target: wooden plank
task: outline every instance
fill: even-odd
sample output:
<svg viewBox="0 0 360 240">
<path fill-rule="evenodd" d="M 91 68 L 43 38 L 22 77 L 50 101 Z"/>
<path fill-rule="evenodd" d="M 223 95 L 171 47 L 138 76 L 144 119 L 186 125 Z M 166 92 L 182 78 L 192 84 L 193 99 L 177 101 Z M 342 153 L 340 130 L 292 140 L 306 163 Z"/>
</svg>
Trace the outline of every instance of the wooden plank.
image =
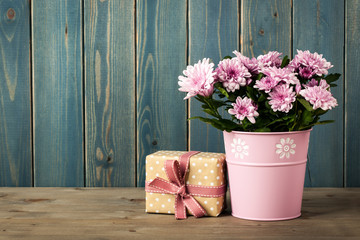
<svg viewBox="0 0 360 240">
<path fill-rule="evenodd" d="M 287 0 L 279 0 L 259 1 L 243 0 L 241 8 L 241 47 L 243 55 L 250 57 L 255 57 L 261 54 L 267 53 L 269 51 L 276 51 L 281 52 L 285 55 L 290 56 L 291 52 L 291 1 Z"/>
<path fill-rule="evenodd" d="M 343 73 L 343 64 L 344 14 L 344 2 L 339 0 L 321 0 L 317 1 L 309 0 L 305 1 L 301 0 L 295 0 L 293 3 L 294 10 L 293 33 L 293 51 L 296 55 L 296 49 L 307 50 L 314 52 L 322 53 L 326 59 L 335 66 L 329 72 L 336 72 Z M 311 183 L 307 173 L 306 186 L 323 187 L 343 187 L 343 84 L 341 78 L 337 83 L 339 87 L 332 89 L 332 92 L 337 99 L 339 106 L 325 115 L 323 119 L 333 119 L 337 122 L 327 125 L 315 127 L 312 132 L 310 141 L 309 152 L 310 161 L 308 165 L 310 169 Z"/>
<path fill-rule="evenodd" d="M 360 118 L 359 106 L 358 102 L 360 89 L 360 82 L 357 80 L 360 74 L 360 46 L 359 42 L 360 36 L 360 2 L 353 0 L 346 0 L 346 20 L 345 65 L 345 97 L 344 95 L 345 102 L 345 132 L 346 166 L 345 181 L 347 187 L 353 187 L 360 186 L 360 148 L 359 150 L 360 142 L 359 138 L 360 132 L 359 126 Z"/>
<path fill-rule="evenodd" d="M 85 107 L 86 165 L 86 186 L 135 186 L 135 94 L 135 66 L 134 1 L 99 1 L 93 0 L 84 2 L 84 37 L 85 71 Z"/>
<path fill-rule="evenodd" d="M 18 0 L 14 1 L 6 0 L 0 2 L 0 107 L 0 186 L 32 186 L 31 165 L 32 156 L 31 149 L 31 129 L 30 82 L 30 25 L 29 16 L 30 10 L 29 1 L 25 0 Z"/>
<path fill-rule="evenodd" d="M 182 1 L 154 0 L 155 1 L 138 0 L 136 5 L 137 19 L 137 117 L 137 174 L 138 186 L 144 186 L 145 176 L 145 156 L 160 149 L 165 150 L 186 150 L 187 143 L 186 136 L 186 115 L 184 95 L 178 91 L 177 77 L 186 66 L 186 2 Z"/>
<path fill-rule="evenodd" d="M 53 1 L 32 1 L 32 27 L 33 49 L 33 92 L 34 100 L 33 104 L 34 118 L 34 158 L 35 186 L 84 186 L 83 131 L 82 84 L 82 12 L 81 1 Z"/>
<path fill-rule="evenodd" d="M 234 56 L 232 52 L 239 49 L 239 38 L 238 1 L 234 0 L 228 1 L 221 1 L 213 0 L 205 2 L 201 0 L 189 0 L 189 64 L 193 64 L 204 58 L 211 58 L 215 65 L 226 56 L 230 55 Z M 214 128 L 213 127 L 198 120 L 193 120 L 189 122 L 190 149 L 209 152 L 224 152 L 223 135 L 221 131 Z M 195 116 L 207 116 L 202 111 L 200 103 L 194 99 L 190 99 L 190 117 Z"/>
<path fill-rule="evenodd" d="M 292 239 L 360 239 L 360 189 L 345 189 L 341 188 L 333 189 L 319 188 L 305 189 L 303 200 L 302 217 L 293 220 L 268 222 L 242 220 L 231 216 L 229 210 L 218 217 L 206 217 L 198 219 L 191 216 L 182 221 L 175 220 L 174 215 L 145 213 L 145 193 L 143 188 L 93 188 L 89 189 L 51 188 L 0 188 L 0 239 L 19 239 L 23 238 L 40 240 L 45 239 L 182 239 L 210 239 L 240 239 L 279 239 L 283 240 Z"/>
</svg>

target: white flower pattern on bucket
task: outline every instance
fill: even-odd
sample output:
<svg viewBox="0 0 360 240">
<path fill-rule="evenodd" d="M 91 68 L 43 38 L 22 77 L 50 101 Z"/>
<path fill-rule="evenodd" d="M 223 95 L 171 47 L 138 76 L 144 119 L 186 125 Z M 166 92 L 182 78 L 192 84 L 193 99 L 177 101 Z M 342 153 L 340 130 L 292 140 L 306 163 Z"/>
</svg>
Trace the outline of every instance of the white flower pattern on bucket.
<svg viewBox="0 0 360 240">
<path fill-rule="evenodd" d="M 280 143 L 276 144 L 276 153 L 280 155 L 279 156 L 281 159 L 285 157 L 288 159 L 290 158 L 291 154 L 295 154 L 295 150 L 294 149 L 296 148 L 296 144 L 295 144 L 293 139 L 287 138 L 286 139 L 282 138 L 280 139 Z"/>
<path fill-rule="evenodd" d="M 249 154 L 248 149 L 249 151 L 249 146 L 245 144 L 247 143 L 240 138 L 234 138 L 233 141 L 233 143 L 231 143 L 232 150 L 231 151 L 235 154 L 235 158 L 241 157 L 239 158 L 244 159 L 244 156 L 248 156 Z"/>
</svg>

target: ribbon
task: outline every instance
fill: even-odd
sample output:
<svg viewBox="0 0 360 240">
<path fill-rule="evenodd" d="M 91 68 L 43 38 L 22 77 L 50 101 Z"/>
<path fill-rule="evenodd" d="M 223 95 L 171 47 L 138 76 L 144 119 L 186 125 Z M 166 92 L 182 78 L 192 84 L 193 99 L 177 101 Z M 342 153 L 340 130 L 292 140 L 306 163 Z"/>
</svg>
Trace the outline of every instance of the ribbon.
<svg viewBox="0 0 360 240">
<path fill-rule="evenodd" d="M 190 151 L 180 156 L 179 161 L 175 160 L 166 160 L 164 163 L 164 168 L 169 181 L 159 177 L 157 177 L 153 180 L 149 182 L 146 182 L 145 189 L 146 192 L 161 193 L 171 194 L 175 195 L 175 219 L 186 219 L 186 208 L 196 217 L 200 217 L 205 216 L 206 212 L 193 196 L 210 197 L 220 197 L 225 195 L 226 191 L 226 185 L 216 186 L 208 186 L 190 185 L 185 183 L 186 175 L 189 168 L 190 157 L 200 152 L 197 151 Z"/>
</svg>

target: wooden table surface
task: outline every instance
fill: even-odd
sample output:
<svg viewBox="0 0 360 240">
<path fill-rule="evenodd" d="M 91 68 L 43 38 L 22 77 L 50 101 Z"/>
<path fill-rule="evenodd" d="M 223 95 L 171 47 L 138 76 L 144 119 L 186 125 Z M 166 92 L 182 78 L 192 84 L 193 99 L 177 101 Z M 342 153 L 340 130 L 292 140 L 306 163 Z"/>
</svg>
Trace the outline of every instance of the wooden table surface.
<svg viewBox="0 0 360 240">
<path fill-rule="evenodd" d="M 197 219 L 191 216 L 186 220 L 175 220 L 173 215 L 153 214 L 145 213 L 144 188 L 134 188 L 0 188 L 0 239 L 102 239 L 172 239 L 176 238 L 199 239 L 360 239 L 360 189 L 319 188 L 305 189 L 303 201 L 302 216 L 298 219 L 274 222 L 248 221 L 232 217 L 227 211 L 218 217 L 207 217 Z"/>
</svg>

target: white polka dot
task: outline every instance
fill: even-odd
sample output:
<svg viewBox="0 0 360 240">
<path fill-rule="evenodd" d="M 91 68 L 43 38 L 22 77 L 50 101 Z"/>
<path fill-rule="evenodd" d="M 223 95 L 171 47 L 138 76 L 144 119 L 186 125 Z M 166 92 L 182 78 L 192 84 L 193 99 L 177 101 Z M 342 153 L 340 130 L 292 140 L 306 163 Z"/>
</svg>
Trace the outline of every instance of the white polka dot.
<svg viewBox="0 0 360 240">
<path fill-rule="evenodd" d="M 194 163 L 192 163 L 192 166 L 196 166 L 196 164 Z"/>
<path fill-rule="evenodd" d="M 202 160 L 202 157 L 200 157 L 199 160 Z"/>
<path fill-rule="evenodd" d="M 152 158 L 155 156 L 151 155 L 149 156 Z"/>
<path fill-rule="evenodd" d="M 223 183 L 224 182 L 219 183 L 222 185 Z"/>
<path fill-rule="evenodd" d="M 199 182 L 198 181 L 198 185 L 201 185 L 203 183 Z"/>
<path fill-rule="evenodd" d="M 220 164 L 218 162 L 217 167 L 220 167 Z"/>
<path fill-rule="evenodd" d="M 195 175 L 192 175 L 192 178 L 195 179 Z"/>
<path fill-rule="evenodd" d="M 166 206 L 163 204 L 160 206 L 163 208 Z"/>
<path fill-rule="evenodd" d="M 208 177 L 206 176 L 204 176 L 204 179 L 208 179 Z"/>
<path fill-rule="evenodd" d="M 162 158 L 166 158 L 166 156 L 162 156 Z"/>
<path fill-rule="evenodd" d="M 216 204 L 219 205 L 219 201 L 217 201 Z"/>
<path fill-rule="evenodd" d="M 150 191 L 150 195 L 153 195 L 152 191 L 151 193 Z"/>
<path fill-rule="evenodd" d="M 207 201 L 204 201 L 204 204 L 207 204 Z"/>
<path fill-rule="evenodd" d="M 212 186 L 215 184 L 212 182 L 209 184 Z"/>
<path fill-rule="evenodd" d="M 153 170 L 153 167 L 150 167 L 150 170 Z"/>
<path fill-rule="evenodd" d="M 172 211 L 168 211 L 169 215 L 171 212 Z"/>
<path fill-rule="evenodd" d="M 157 201 L 159 201 L 159 198 L 154 199 Z"/>
<path fill-rule="evenodd" d="M 200 169 L 197 171 L 200 173 L 203 171 Z"/>
<path fill-rule="evenodd" d="M 156 164 L 159 164 L 159 161 L 156 161 Z"/>
<path fill-rule="evenodd" d="M 187 181 L 186 184 L 189 184 L 191 182 Z"/>
<path fill-rule="evenodd" d="M 165 171 L 164 167 L 163 169 L 162 167 L 162 171 Z"/>
<path fill-rule="evenodd" d="M 214 173 L 214 170 L 209 171 L 212 173 Z"/>
<path fill-rule="evenodd" d="M 146 175 L 147 177 L 147 172 Z"/>
<path fill-rule="evenodd" d="M 147 197 L 145 197 L 145 200 L 147 200 Z"/>
<path fill-rule="evenodd" d="M 146 165 L 147 164 L 147 160 L 145 160 Z"/>
<path fill-rule="evenodd" d="M 212 211 L 215 209 L 212 207 L 209 209 Z"/>
<path fill-rule="evenodd" d="M 157 213 L 159 213 L 159 210 L 154 211 Z"/>
<path fill-rule="evenodd" d="M 162 193 L 161 195 L 164 196 L 166 194 Z"/>
<path fill-rule="evenodd" d="M 215 158 L 211 158 L 211 160 L 215 160 Z"/>
<path fill-rule="evenodd" d="M 209 165 L 206 163 L 203 165 L 206 167 Z"/>
<path fill-rule="evenodd" d="M 218 180 L 221 178 L 218 176 L 215 178 Z"/>
<path fill-rule="evenodd" d="M 153 204 L 150 203 L 149 206 L 152 207 L 153 207 Z"/>
<path fill-rule="evenodd" d="M 169 197 L 168 202 L 171 202 L 171 199 Z"/>
<path fill-rule="evenodd" d="M 159 175 L 157 172 L 156 174 L 157 178 Z"/>
</svg>

